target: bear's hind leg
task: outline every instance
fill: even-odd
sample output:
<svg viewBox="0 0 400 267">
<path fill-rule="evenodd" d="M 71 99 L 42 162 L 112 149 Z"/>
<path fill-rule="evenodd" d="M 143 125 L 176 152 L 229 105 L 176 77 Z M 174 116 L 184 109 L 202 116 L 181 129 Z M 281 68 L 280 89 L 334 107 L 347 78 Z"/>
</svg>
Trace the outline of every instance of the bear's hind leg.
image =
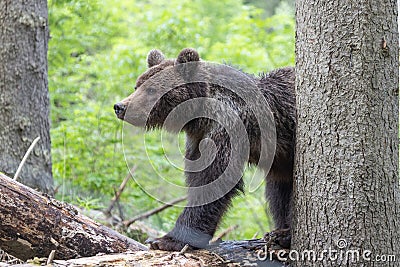
<svg viewBox="0 0 400 267">
<path fill-rule="evenodd" d="M 291 238 L 291 234 L 290 230 L 291 226 L 291 216 L 292 196 L 293 184 L 290 180 L 286 182 L 276 181 L 272 179 L 268 179 L 266 186 L 266 194 L 269 205 L 270 211 L 273 217 L 276 229 L 276 230 L 266 235 L 270 237 L 274 236 L 275 242 L 286 248 L 290 246 Z"/>
<path fill-rule="evenodd" d="M 290 218 L 291 212 L 290 213 L 291 206 L 291 202 L 293 186 L 293 182 L 280 182 L 269 179 L 266 185 L 266 194 L 269 205 L 270 210 L 274 220 L 276 228 L 282 229 L 286 228 L 290 228 L 291 224 Z"/>
</svg>

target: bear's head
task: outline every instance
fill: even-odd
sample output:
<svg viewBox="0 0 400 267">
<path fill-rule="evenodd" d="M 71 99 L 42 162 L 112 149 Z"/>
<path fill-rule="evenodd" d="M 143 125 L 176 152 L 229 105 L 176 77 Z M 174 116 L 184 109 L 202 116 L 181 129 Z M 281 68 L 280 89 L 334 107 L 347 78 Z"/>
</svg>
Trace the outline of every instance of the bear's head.
<svg viewBox="0 0 400 267">
<path fill-rule="evenodd" d="M 190 99 L 204 96 L 206 86 L 202 83 L 191 83 L 185 82 L 185 74 L 188 70 L 185 66 L 189 66 L 189 74 L 195 64 L 201 61 L 197 51 L 190 48 L 186 48 L 181 51 L 176 59 L 166 59 L 161 51 L 154 49 L 149 52 L 147 58 L 148 69 L 138 78 L 136 82 L 135 91 L 129 96 L 120 102 L 114 105 L 115 112 L 118 118 L 136 126 L 151 128 L 163 127 L 164 122 L 171 111 L 180 104 Z"/>
</svg>

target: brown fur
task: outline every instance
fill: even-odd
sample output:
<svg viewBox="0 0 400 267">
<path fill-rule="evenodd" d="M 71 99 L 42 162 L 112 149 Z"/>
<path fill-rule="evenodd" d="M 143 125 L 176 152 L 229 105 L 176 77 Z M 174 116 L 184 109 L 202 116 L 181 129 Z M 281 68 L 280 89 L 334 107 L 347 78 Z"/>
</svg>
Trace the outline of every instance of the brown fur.
<svg viewBox="0 0 400 267">
<path fill-rule="evenodd" d="M 163 92 L 163 83 L 153 84 L 150 78 L 162 75 L 162 71 L 183 63 L 200 61 L 198 53 L 193 49 L 184 49 L 178 56 L 176 60 L 170 59 L 165 59 L 161 52 L 153 49 L 148 56 L 148 64 L 150 68 L 138 78 L 136 84 L 137 90 L 127 98 L 114 106 L 118 117 L 134 125 L 149 128 L 162 127 L 169 113 L 180 104 L 191 99 L 204 97 L 216 99 L 225 103 L 238 111 L 238 115 L 246 128 L 250 144 L 250 154 L 248 162 L 252 164 L 257 164 L 260 157 L 260 131 L 255 117 L 240 97 L 221 86 L 199 82 L 182 84 L 178 81 L 171 82 L 178 85 L 171 90 Z M 275 154 L 271 169 L 267 175 L 266 192 L 271 212 L 277 228 L 288 228 L 291 224 L 291 206 L 295 133 L 295 117 L 294 72 L 293 68 L 283 68 L 263 75 L 259 78 L 248 75 L 255 83 L 268 103 L 274 115 L 277 142 Z M 156 249 L 169 250 L 181 250 L 186 243 L 198 248 L 205 247 L 215 231 L 222 216 L 229 206 L 233 197 L 243 190 L 243 180 L 231 180 L 227 179 L 226 183 L 233 186 L 227 193 L 211 203 L 198 206 L 187 206 L 179 217 L 173 230 L 165 236 L 152 242 L 151 247 Z M 214 121 L 206 118 L 197 118 L 189 122 L 181 129 L 175 129 L 173 125 L 167 130 L 177 131 L 182 130 L 187 133 L 186 159 L 194 161 L 202 157 L 199 146 L 200 141 L 207 138 L 215 143 L 215 160 L 206 168 L 197 172 L 186 171 L 187 184 L 189 188 L 188 197 L 188 203 L 196 203 L 199 197 L 192 188 L 209 184 L 219 178 L 228 166 L 232 149 L 241 149 L 240 145 L 231 143 L 227 130 Z M 245 160 L 240 157 L 233 159 L 233 176 L 241 177 Z M 185 78 L 167 76 L 164 80 L 169 82 L 174 79 L 185 80 Z M 223 117 L 223 112 L 214 110 L 213 112 Z M 201 109 L 208 109 L 213 108 L 205 104 Z M 127 112 L 128 107 L 136 112 Z"/>
</svg>

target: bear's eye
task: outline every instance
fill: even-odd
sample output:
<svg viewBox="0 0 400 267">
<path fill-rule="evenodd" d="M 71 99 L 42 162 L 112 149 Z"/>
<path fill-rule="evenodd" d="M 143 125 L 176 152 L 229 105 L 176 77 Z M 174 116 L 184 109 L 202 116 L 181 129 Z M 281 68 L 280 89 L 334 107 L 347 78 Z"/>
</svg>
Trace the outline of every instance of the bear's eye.
<svg viewBox="0 0 400 267">
<path fill-rule="evenodd" d="M 149 87 L 147 90 L 148 94 L 154 94 L 156 91 L 157 90 L 153 87 Z"/>
<path fill-rule="evenodd" d="M 134 90 L 137 90 L 137 86 L 136 87 L 135 85 Z"/>
</svg>

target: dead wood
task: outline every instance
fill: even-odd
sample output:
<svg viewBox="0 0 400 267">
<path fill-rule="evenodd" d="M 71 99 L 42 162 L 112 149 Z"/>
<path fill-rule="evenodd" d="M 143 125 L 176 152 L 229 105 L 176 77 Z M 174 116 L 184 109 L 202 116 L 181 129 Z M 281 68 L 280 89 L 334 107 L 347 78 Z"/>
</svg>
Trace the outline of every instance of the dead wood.
<svg viewBox="0 0 400 267">
<path fill-rule="evenodd" d="M 35 266 L 31 264 L 49 263 L 53 266 L 181 266 L 271 266 L 275 267 L 284 266 L 279 262 L 270 260 L 275 254 L 270 242 L 261 239 L 240 241 L 227 241 L 211 246 L 206 250 L 189 250 L 181 252 L 147 251 L 147 247 L 112 230 L 80 214 L 74 207 L 51 198 L 21 184 L 0 173 L 0 248 L 10 254 L 24 260 L 35 258 L 22 266 Z M 7 266 L 7 264 L 1 262 L 0 266 Z"/>
<path fill-rule="evenodd" d="M 163 266 L 183 266 L 188 267 L 197 266 L 223 266 L 227 267 L 240 266 L 282 267 L 285 266 L 280 262 L 270 260 L 269 256 L 265 257 L 265 247 L 267 241 L 256 239 L 258 240 L 230 241 L 223 242 L 206 250 L 194 250 L 183 252 L 170 252 L 154 250 L 131 252 L 108 255 L 100 255 L 84 258 L 65 260 L 53 260 L 50 266 L 59 267 L 80 267 L 103 266 L 152 266 L 156 267 Z M 46 258 L 39 259 L 37 258 L 22 266 L 31 267 L 40 264 L 44 264 L 49 260 Z"/>
<path fill-rule="evenodd" d="M 0 173 L 0 248 L 6 252 L 20 259 L 25 260 L 34 257 L 47 257 L 52 250 L 56 250 L 55 259 L 67 259 L 92 256 L 101 253 L 115 253 L 124 252 L 128 250 L 132 251 L 147 250 L 147 247 L 108 228 L 79 213 L 75 208 L 70 205 L 63 203 L 23 185 Z"/>
</svg>

